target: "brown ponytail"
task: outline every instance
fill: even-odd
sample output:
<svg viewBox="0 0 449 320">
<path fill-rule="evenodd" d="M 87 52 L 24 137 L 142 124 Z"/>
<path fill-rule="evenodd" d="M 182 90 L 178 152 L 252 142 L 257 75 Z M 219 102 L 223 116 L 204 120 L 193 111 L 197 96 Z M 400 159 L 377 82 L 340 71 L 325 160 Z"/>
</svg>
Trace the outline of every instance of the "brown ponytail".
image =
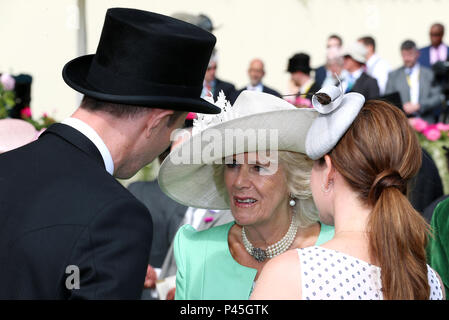
<svg viewBox="0 0 449 320">
<path fill-rule="evenodd" d="M 407 185 L 411 178 L 416 175 L 421 165 L 421 148 L 414 132 L 403 113 L 395 107 L 383 101 L 367 101 L 355 121 L 330 154 L 333 163 L 338 171 L 359 195 L 361 201 L 372 207 L 368 225 L 371 258 L 381 267 L 382 288 L 384 299 L 428 299 L 430 292 L 427 276 L 426 255 L 425 249 L 429 230 L 429 226 L 421 216 L 411 205 L 407 198 Z"/>
</svg>

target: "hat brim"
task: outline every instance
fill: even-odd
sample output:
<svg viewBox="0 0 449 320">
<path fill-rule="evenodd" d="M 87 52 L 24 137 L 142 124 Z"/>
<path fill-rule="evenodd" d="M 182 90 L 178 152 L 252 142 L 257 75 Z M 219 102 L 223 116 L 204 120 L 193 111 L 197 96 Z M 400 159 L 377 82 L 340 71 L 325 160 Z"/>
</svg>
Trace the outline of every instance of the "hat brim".
<svg viewBox="0 0 449 320">
<path fill-rule="evenodd" d="M 90 97 L 105 101 L 116 103 L 133 105 L 154 108 L 169 109 L 179 111 L 194 112 L 210 114 L 217 114 L 221 112 L 221 109 L 214 105 L 199 97 L 196 99 L 171 96 L 157 96 L 135 95 L 117 95 L 101 92 L 96 89 L 86 81 L 90 66 L 94 56 L 94 54 L 79 57 L 72 60 L 65 65 L 62 72 L 63 80 L 73 89 Z"/>
<path fill-rule="evenodd" d="M 355 61 L 361 64 L 366 64 L 366 59 L 363 57 L 358 56 L 360 57 L 358 57 L 353 54 L 349 52 L 342 54 L 342 57 L 349 57 Z"/>
<path fill-rule="evenodd" d="M 183 163 L 177 164 L 177 160 L 173 161 L 174 157 L 179 157 L 179 153 L 183 150 L 196 150 L 195 146 L 200 145 L 202 151 L 212 142 L 203 140 L 213 128 L 224 137 L 226 129 L 235 129 L 250 128 L 256 130 L 265 129 L 267 133 L 271 129 L 278 130 L 277 151 L 291 151 L 305 154 L 305 141 L 309 127 L 318 114 L 314 109 L 298 109 L 266 112 L 242 117 L 215 125 L 193 136 L 175 148 L 162 163 L 159 171 L 158 180 L 161 190 L 175 201 L 184 205 L 199 208 L 223 210 L 229 209 L 227 192 L 224 188 L 223 177 L 214 177 L 214 169 L 212 164 L 215 160 L 219 160 L 234 154 L 222 147 L 223 152 L 214 157 L 208 157 L 208 163 L 205 163 L 203 157 L 193 159 L 194 155 L 190 154 L 189 163 Z M 257 152 L 257 146 L 244 143 L 244 152 Z M 268 146 L 272 145 L 267 141 Z"/>
</svg>

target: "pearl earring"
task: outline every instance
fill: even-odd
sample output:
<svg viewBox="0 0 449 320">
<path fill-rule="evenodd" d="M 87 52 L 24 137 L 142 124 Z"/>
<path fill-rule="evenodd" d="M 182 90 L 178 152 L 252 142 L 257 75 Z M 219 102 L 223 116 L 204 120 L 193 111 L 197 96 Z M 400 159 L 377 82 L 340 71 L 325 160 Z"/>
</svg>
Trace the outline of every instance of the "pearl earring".
<svg viewBox="0 0 449 320">
<path fill-rule="evenodd" d="M 289 202 L 289 204 L 292 208 L 293 207 L 296 205 L 296 201 L 293 199 L 292 198 Z"/>
</svg>

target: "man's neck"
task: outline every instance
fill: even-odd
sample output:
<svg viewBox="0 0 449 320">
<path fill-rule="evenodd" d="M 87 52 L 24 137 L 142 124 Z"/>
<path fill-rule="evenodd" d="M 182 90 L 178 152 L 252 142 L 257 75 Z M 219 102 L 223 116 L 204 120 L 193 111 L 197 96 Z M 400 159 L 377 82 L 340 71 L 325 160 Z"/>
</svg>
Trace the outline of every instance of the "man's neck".
<svg viewBox="0 0 449 320">
<path fill-rule="evenodd" d="M 304 75 L 304 76 L 300 78 L 298 82 L 299 86 L 300 87 L 301 87 L 308 83 L 311 79 L 311 77 L 306 75 Z"/>
<path fill-rule="evenodd" d="M 413 65 L 409 66 L 410 67 L 405 66 L 406 69 L 411 69 L 411 70 L 417 67 L 418 65 L 418 64 L 416 61 Z"/>
<path fill-rule="evenodd" d="M 248 87 L 252 88 L 261 87 L 263 86 L 261 82 L 259 82 L 255 84 L 250 83 L 248 86 Z"/>
<path fill-rule="evenodd" d="M 114 165 L 112 157 L 110 152 L 108 148 L 96 130 L 89 125 L 85 122 L 76 117 L 68 117 L 60 123 L 70 126 L 81 133 L 94 144 L 100 153 L 103 160 L 106 171 L 112 175 L 113 175 L 114 171 Z"/>
<path fill-rule="evenodd" d="M 82 121 L 94 130 L 102 140 L 106 146 L 112 158 L 114 171 L 119 168 L 126 157 L 127 152 L 130 151 L 131 141 L 135 138 L 130 136 L 131 130 L 126 130 L 126 121 L 121 121 L 105 112 L 99 111 L 92 112 L 79 107 L 71 117 Z"/>
</svg>

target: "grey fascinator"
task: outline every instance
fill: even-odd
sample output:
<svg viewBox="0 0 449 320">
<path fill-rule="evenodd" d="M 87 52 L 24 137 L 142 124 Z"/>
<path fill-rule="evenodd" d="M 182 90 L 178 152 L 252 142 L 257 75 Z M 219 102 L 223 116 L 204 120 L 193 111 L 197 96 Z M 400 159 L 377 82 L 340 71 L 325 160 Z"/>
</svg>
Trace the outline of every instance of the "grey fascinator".
<svg viewBox="0 0 449 320">
<path fill-rule="evenodd" d="M 332 150 L 354 121 L 365 102 L 364 96 L 358 93 L 353 92 L 344 94 L 342 89 L 335 86 L 325 86 L 312 96 L 312 104 L 315 110 L 319 111 L 319 116 L 314 120 L 307 134 L 305 146 L 306 154 L 313 160 L 319 159 Z"/>
</svg>

